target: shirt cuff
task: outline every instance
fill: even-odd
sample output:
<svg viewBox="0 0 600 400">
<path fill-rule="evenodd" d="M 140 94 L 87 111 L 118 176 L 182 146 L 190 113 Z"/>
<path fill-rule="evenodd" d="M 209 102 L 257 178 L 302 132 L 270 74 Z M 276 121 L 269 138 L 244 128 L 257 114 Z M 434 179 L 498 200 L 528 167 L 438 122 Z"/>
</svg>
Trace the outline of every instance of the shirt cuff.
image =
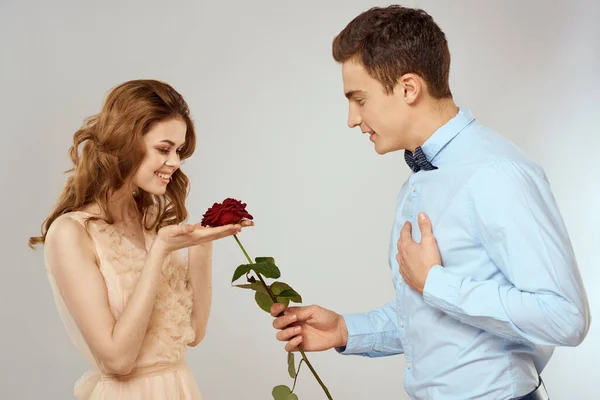
<svg viewBox="0 0 600 400">
<path fill-rule="evenodd" d="M 453 312 L 456 308 L 456 304 L 460 297 L 460 290 L 463 278 L 449 272 L 440 265 L 436 265 L 429 271 L 423 291 L 423 297 L 426 304 L 447 312 Z"/>
<path fill-rule="evenodd" d="M 335 350 L 339 353 L 345 355 L 366 353 L 372 351 L 376 340 L 376 336 L 371 327 L 371 322 L 367 313 L 361 313 L 359 314 L 341 314 L 345 321 L 348 333 L 348 338 L 346 346 L 336 347 Z"/>
</svg>

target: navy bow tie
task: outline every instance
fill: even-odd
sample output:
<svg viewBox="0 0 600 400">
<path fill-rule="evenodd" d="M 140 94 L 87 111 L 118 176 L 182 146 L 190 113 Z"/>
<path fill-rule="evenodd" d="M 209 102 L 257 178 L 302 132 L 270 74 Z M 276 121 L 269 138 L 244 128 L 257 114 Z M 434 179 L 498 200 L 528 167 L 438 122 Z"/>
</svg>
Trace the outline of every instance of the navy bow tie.
<svg viewBox="0 0 600 400">
<path fill-rule="evenodd" d="M 416 148 L 414 154 L 406 149 L 404 154 L 405 160 L 408 165 L 415 173 L 421 170 L 428 171 L 435 170 L 439 168 L 431 164 L 427 159 L 421 147 L 420 146 Z"/>
</svg>

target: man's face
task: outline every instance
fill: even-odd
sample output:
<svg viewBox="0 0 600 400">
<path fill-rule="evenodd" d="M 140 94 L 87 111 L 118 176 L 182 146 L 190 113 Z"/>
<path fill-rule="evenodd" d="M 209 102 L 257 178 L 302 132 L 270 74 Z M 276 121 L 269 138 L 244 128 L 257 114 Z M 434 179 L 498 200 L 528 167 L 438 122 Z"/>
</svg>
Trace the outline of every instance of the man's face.
<svg viewBox="0 0 600 400">
<path fill-rule="evenodd" d="M 350 59 L 342 64 L 342 72 L 344 92 L 349 101 L 348 127 L 352 128 L 359 126 L 362 132 L 370 135 L 370 140 L 374 143 L 375 151 L 382 155 L 390 152 L 407 148 L 410 110 L 405 98 L 405 91 L 401 83 L 396 86 L 393 93 L 386 94 L 383 85 L 378 81 L 370 76 L 362 64 L 354 59 Z"/>
</svg>

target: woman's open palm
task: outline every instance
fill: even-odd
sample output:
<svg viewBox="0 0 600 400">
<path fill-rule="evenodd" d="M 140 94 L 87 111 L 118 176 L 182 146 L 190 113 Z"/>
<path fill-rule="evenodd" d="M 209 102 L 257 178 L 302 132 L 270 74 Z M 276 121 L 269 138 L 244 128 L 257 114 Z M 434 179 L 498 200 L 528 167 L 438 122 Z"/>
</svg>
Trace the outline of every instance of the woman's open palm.
<svg viewBox="0 0 600 400">
<path fill-rule="evenodd" d="M 167 252 L 171 252 L 186 248 L 195 246 L 206 243 L 239 233 L 243 227 L 252 226 L 253 221 L 243 221 L 239 224 L 233 224 L 217 227 L 205 227 L 198 223 L 193 225 L 189 224 L 177 225 L 171 225 L 163 227 L 159 229 L 156 240 L 159 245 Z"/>
</svg>

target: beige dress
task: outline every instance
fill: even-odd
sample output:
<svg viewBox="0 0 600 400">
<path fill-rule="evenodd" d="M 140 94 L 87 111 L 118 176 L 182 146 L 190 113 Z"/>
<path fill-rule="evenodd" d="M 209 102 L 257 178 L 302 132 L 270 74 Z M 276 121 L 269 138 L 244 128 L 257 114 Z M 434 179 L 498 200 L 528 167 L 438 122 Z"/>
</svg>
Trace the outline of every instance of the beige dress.
<svg viewBox="0 0 600 400">
<path fill-rule="evenodd" d="M 186 284 L 187 266 L 185 258 L 173 253 L 165 264 L 162 273 L 162 278 L 155 305 L 146 334 L 132 372 L 124 377 L 107 374 L 91 352 L 64 303 L 57 288 L 52 272 L 46 268 L 59 312 L 71 339 L 76 347 L 92 366 L 92 370 L 81 377 L 75 384 L 74 394 L 81 400 L 201 400 L 202 396 L 184 360 L 187 344 L 194 340 L 195 334 L 191 324 L 192 298 L 191 288 Z M 94 243 L 99 261 L 99 269 L 105 281 L 111 311 L 117 320 L 120 316 L 134 288 L 146 258 L 147 251 L 136 246 L 122 235 L 112 226 L 101 221 L 91 221 L 88 226 L 88 231 Z M 66 215 L 82 224 L 90 214 L 78 211 Z M 145 232 L 146 250 L 153 241 L 153 234 Z"/>
</svg>

